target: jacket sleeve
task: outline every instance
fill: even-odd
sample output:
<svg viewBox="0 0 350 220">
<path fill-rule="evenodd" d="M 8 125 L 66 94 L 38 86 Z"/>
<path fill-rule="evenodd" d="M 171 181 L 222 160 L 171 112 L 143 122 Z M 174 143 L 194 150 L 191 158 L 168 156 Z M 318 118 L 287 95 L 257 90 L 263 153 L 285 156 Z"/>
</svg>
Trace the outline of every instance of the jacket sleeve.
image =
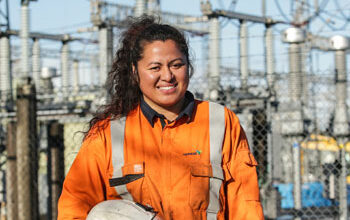
<svg viewBox="0 0 350 220">
<path fill-rule="evenodd" d="M 225 175 L 225 184 L 223 196 L 224 197 L 225 213 L 225 219 L 234 220 L 232 219 L 249 220 L 259 220 L 264 219 L 262 207 L 260 202 L 258 181 L 256 169 L 257 163 L 249 149 L 247 139 L 243 129 L 240 124 L 238 119 L 233 112 L 226 110 L 226 129 L 223 150 L 223 163 Z"/>
<path fill-rule="evenodd" d="M 106 194 L 108 180 L 107 173 L 107 166 L 108 160 L 106 160 L 105 145 L 105 141 L 103 141 L 99 135 L 93 135 L 85 140 L 66 177 L 64 182 L 62 191 L 58 205 L 58 220 L 81 219 L 86 219 L 87 214 L 94 205 L 106 199 Z"/>
</svg>

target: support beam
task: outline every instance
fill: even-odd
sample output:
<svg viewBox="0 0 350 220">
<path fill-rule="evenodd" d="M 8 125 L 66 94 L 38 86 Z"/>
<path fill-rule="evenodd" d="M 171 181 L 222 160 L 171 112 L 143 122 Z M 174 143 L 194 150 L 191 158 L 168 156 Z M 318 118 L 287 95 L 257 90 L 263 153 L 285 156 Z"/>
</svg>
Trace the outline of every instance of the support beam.
<svg viewBox="0 0 350 220">
<path fill-rule="evenodd" d="M 220 16 L 229 18 L 234 19 L 247 21 L 256 23 L 269 24 L 286 24 L 286 22 L 285 21 L 275 20 L 265 17 L 257 16 L 241 13 L 231 11 L 223 10 L 216 10 L 207 16 L 213 16 L 217 17 Z"/>
<path fill-rule="evenodd" d="M 35 89 L 34 85 L 30 82 L 30 78 L 27 78 L 17 90 L 17 99 L 16 103 L 17 109 L 17 118 L 16 145 L 17 167 L 17 180 L 22 180 L 17 182 L 18 220 L 26 220 L 39 219 L 38 212 L 38 168 L 37 136 L 36 121 L 36 106 Z"/>
<path fill-rule="evenodd" d="M 6 173 L 6 196 L 7 219 L 18 219 L 18 210 L 17 205 L 18 207 L 17 196 L 17 181 L 16 148 L 16 123 L 12 121 L 7 124 L 7 144 L 6 148 L 7 152 Z"/>
<path fill-rule="evenodd" d="M 48 154 L 48 170 L 49 170 L 48 174 L 49 190 L 50 206 L 51 214 L 50 219 L 57 219 L 58 211 L 57 206 L 58 208 L 58 201 L 62 188 L 64 177 L 64 152 L 63 129 L 63 125 L 58 123 L 54 121 L 48 125 L 48 147 L 49 145 Z"/>
</svg>

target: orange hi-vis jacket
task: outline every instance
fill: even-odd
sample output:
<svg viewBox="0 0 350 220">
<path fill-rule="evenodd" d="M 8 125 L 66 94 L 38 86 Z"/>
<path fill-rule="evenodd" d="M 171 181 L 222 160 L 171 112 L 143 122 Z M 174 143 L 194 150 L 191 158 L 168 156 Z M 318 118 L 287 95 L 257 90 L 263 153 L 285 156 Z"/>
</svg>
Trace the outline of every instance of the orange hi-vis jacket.
<svg viewBox="0 0 350 220">
<path fill-rule="evenodd" d="M 123 165 L 121 169 L 122 177 L 138 177 L 130 181 L 126 181 L 125 190 L 120 192 L 121 185 L 114 187 L 109 184 L 116 180 L 121 180 L 115 177 L 116 170 L 113 166 L 112 151 L 111 122 L 105 120 L 106 126 L 99 130 L 95 127 L 90 131 L 90 135 L 86 138 L 65 180 L 59 203 L 59 214 L 58 219 L 85 219 L 90 209 L 101 201 L 112 199 L 125 199 L 129 195 L 131 200 L 153 208 L 161 218 L 167 220 L 174 219 L 178 220 L 187 219 L 241 219 L 256 220 L 264 219 L 261 205 L 259 199 L 259 191 L 256 172 L 257 164 L 249 149 L 246 137 L 238 119 L 233 112 L 225 108 L 224 115 L 223 144 L 220 150 L 221 158 L 221 175 L 216 170 L 210 154 L 214 149 L 210 149 L 209 102 L 195 101 L 194 111 L 189 121 L 184 117 L 172 122 L 167 122 L 163 129 L 158 117 L 153 126 L 149 123 L 139 107 L 129 113 L 126 118 L 124 134 Z M 214 195 L 212 191 L 217 191 L 217 199 Z M 212 201 L 214 197 L 218 201 Z M 217 203 L 218 207 L 212 206 Z M 122 182 L 126 180 L 122 178 Z"/>
</svg>

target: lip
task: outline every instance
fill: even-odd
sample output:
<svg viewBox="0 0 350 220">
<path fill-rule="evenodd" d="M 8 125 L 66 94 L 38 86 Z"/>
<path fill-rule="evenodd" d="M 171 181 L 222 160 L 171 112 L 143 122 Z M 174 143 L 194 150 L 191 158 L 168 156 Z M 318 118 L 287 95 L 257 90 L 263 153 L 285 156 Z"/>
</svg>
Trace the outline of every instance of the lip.
<svg viewBox="0 0 350 220">
<path fill-rule="evenodd" d="M 177 87 L 177 84 L 173 84 L 171 85 L 161 86 L 157 86 L 157 90 L 164 94 L 170 94 L 175 92 Z"/>
</svg>

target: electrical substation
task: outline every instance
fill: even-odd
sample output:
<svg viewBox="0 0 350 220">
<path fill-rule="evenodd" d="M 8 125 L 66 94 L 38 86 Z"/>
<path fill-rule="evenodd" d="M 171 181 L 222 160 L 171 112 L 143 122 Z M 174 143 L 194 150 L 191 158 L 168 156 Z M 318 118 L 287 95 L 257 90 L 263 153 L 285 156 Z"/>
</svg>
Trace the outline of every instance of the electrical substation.
<svg viewBox="0 0 350 220">
<path fill-rule="evenodd" d="M 265 219 L 349 219 L 350 195 L 350 139 L 348 71 L 350 44 L 350 3 L 346 0 L 254 0 L 257 10 L 248 13 L 240 9 L 243 1 L 196 0 L 199 13 L 194 15 L 186 8 L 182 13 L 162 10 L 169 0 L 131 0 L 127 5 L 115 0 L 88 0 L 90 19 L 88 23 L 69 32 L 31 31 L 31 5 L 40 5 L 42 0 L 23 0 L 10 3 L 20 5 L 21 20 L 19 29 L 12 29 L 10 19 L 11 8 L 8 0 L 0 0 L 0 219 L 18 220 L 41 219 L 57 219 L 57 202 L 65 175 L 79 150 L 83 135 L 91 118 L 108 97 L 104 85 L 119 43 L 118 38 L 129 17 L 151 14 L 183 31 L 195 53 L 193 60 L 195 72 L 190 81 L 189 89 L 197 98 L 217 102 L 233 110 L 238 116 L 248 138 L 250 147 L 258 163 L 257 168 Z"/>
</svg>

